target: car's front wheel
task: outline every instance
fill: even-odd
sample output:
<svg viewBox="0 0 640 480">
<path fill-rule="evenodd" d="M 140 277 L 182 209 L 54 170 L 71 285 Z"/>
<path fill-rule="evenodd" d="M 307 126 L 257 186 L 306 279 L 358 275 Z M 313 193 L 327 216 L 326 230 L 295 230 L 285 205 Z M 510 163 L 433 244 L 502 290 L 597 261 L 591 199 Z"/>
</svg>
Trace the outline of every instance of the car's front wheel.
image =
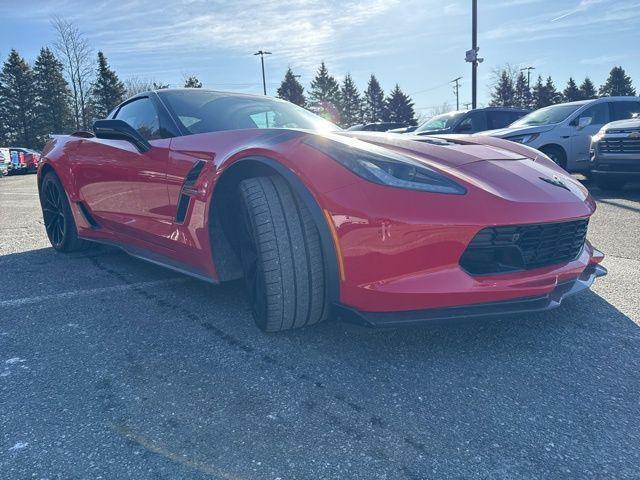
<svg viewBox="0 0 640 480">
<path fill-rule="evenodd" d="M 260 328 L 266 331 L 278 331 L 315 324 L 325 319 L 327 314 L 326 283 L 322 250 L 318 231 L 307 208 L 283 178 L 277 176 L 244 179 L 239 185 L 240 223 L 240 254 L 246 286 L 249 296 L 255 321 Z"/>
<path fill-rule="evenodd" d="M 43 213 L 43 218 L 47 235 L 53 248 L 59 251 L 66 252 L 71 252 L 85 249 L 89 244 L 78 237 L 76 225 L 71 210 L 67 196 L 59 179 L 55 173 L 51 171 L 45 174 L 40 190 L 40 201 Z"/>
</svg>

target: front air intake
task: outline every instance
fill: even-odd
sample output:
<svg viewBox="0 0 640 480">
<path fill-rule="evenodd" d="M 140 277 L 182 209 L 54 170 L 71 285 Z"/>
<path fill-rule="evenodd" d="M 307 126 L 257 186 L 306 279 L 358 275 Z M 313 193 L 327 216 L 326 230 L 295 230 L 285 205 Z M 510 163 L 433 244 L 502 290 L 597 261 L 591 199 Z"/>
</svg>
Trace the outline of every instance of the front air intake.
<svg viewBox="0 0 640 480">
<path fill-rule="evenodd" d="M 489 227 L 482 230 L 476 234 L 461 257 L 460 264 L 463 269 L 473 275 L 486 275 L 533 269 L 551 265 L 566 263 L 573 260 L 579 256 L 585 243 L 588 224 L 588 218 L 575 221 L 552 223 Z"/>
</svg>

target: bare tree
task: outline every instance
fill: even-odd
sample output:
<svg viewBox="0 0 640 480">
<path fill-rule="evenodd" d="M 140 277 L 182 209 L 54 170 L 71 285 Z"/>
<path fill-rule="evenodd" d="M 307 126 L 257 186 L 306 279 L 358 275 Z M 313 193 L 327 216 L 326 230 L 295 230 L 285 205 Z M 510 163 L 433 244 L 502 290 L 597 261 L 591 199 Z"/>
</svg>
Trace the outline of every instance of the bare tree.
<svg viewBox="0 0 640 480">
<path fill-rule="evenodd" d="M 89 120 L 91 116 L 89 110 L 89 101 L 92 79 L 94 74 L 92 50 L 84 36 L 75 25 L 58 16 L 52 18 L 51 23 L 57 35 L 54 47 L 64 65 L 68 82 L 71 88 L 72 98 L 72 104 L 76 129 L 88 129 Z"/>
<path fill-rule="evenodd" d="M 169 88 L 169 85 L 161 82 L 158 82 L 153 79 L 148 79 L 142 78 L 135 76 L 133 76 L 124 81 L 127 93 L 126 94 L 127 98 L 135 95 L 141 93 L 154 90 L 163 89 Z"/>
</svg>

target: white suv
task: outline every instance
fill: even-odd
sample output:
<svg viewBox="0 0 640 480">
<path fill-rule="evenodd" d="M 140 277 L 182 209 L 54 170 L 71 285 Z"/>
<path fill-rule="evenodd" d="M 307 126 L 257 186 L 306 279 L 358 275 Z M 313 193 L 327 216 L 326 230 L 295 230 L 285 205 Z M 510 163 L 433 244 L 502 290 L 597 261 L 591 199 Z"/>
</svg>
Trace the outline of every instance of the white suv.
<svg viewBox="0 0 640 480">
<path fill-rule="evenodd" d="M 590 167 L 589 154 L 591 138 L 606 124 L 612 121 L 628 119 L 635 113 L 640 112 L 640 97 L 606 97 L 595 99 L 554 105 L 537 110 L 523 117 L 504 129 L 481 132 L 480 135 L 490 135 L 518 142 L 542 151 L 562 167 L 571 172 L 588 171 Z"/>
</svg>

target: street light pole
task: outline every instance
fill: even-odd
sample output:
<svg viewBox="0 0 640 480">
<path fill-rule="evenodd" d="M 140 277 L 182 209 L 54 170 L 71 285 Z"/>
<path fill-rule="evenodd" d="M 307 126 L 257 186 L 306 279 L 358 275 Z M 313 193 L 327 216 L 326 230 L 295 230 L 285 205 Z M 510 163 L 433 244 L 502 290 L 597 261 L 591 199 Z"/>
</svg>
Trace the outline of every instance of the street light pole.
<svg viewBox="0 0 640 480">
<path fill-rule="evenodd" d="M 472 0 L 472 50 L 474 50 L 476 57 L 472 63 L 472 109 L 477 109 L 477 65 L 478 67 L 477 54 L 478 49 L 477 42 L 477 0 Z"/>
<path fill-rule="evenodd" d="M 264 95 L 267 95 L 266 88 L 265 70 L 264 65 L 264 55 L 269 55 L 273 53 L 267 51 L 259 50 L 258 52 L 254 53 L 254 57 L 256 55 L 260 55 L 261 59 L 262 75 L 263 87 L 263 91 Z"/>
<path fill-rule="evenodd" d="M 454 83 L 454 89 L 456 96 L 456 110 L 459 110 L 459 83 L 462 78 L 463 77 L 458 77 L 453 80 L 449 83 Z"/>
<path fill-rule="evenodd" d="M 483 62 L 484 59 L 478 57 L 479 48 L 477 44 L 477 0 L 472 0 L 472 49 L 467 51 L 465 57 L 465 61 L 472 64 L 472 107 L 474 110 L 477 106 L 477 68 L 479 63 Z"/>
</svg>

